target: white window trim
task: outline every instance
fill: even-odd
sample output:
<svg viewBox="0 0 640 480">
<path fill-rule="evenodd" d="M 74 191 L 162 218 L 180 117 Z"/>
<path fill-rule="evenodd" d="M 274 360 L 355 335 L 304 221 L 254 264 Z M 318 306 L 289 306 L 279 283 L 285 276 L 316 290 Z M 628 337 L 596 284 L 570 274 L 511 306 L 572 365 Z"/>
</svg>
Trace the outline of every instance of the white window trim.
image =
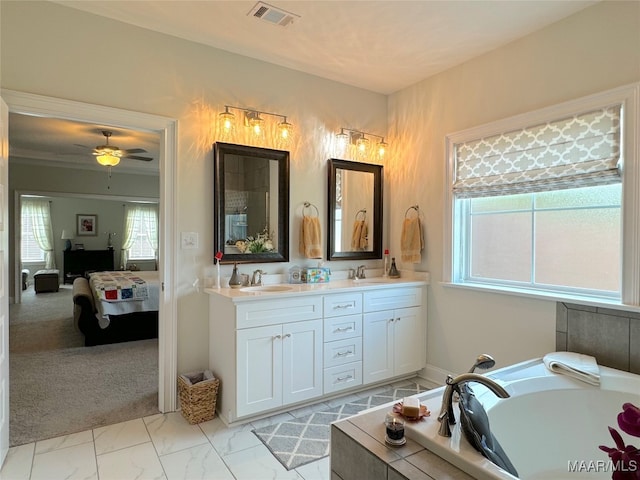
<svg viewBox="0 0 640 480">
<path fill-rule="evenodd" d="M 445 139 L 446 147 L 447 166 L 445 170 L 445 189 L 443 233 L 443 283 L 468 288 L 470 284 L 454 283 L 453 240 L 453 229 L 455 224 L 454 197 L 452 191 L 452 186 L 455 180 L 455 145 L 460 143 L 506 131 L 525 127 L 585 111 L 615 104 L 623 104 L 622 123 L 622 167 L 623 171 L 622 208 L 622 304 L 627 305 L 640 306 L 640 129 L 640 82 L 639 82 L 534 111 L 518 115 L 447 135 Z M 496 287 L 494 291 L 513 293 L 513 289 Z M 526 291 L 519 292 L 526 295 Z"/>
</svg>

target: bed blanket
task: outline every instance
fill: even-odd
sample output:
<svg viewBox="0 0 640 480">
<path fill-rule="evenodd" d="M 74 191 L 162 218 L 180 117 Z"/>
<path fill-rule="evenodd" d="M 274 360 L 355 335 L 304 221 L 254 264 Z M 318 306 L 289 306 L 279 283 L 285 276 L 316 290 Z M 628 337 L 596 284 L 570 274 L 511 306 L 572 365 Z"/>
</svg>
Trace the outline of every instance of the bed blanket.
<svg viewBox="0 0 640 480">
<path fill-rule="evenodd" d="M 148 299 L 149 293 L 146 281 L 136 274 L 129 271 L 115 271 L 113 272 L 97 272 L 91 274 L 91 282 L 94 287 L 97 299 L 109 302 L 132 301 Z"/>
</svg>

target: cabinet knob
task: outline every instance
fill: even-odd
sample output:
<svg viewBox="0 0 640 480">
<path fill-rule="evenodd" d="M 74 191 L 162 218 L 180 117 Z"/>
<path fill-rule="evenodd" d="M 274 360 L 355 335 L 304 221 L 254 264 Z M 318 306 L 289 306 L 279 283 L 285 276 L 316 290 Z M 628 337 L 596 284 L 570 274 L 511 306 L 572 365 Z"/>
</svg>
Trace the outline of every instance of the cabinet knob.
<svg viewBox="0 0 640 480">
<path fill-rule="evenodd" d="M 287 338 L 292 336 L 290 335 L 292 334 L 288 333 L 284 335 L 283 338 Z"/>
<path fill-rule="evenodd" d="M 282 338 L 281 335 L 277 335 L 273 336 L 274 341 L 275 339 L 279 339 Z"/>
</svg>

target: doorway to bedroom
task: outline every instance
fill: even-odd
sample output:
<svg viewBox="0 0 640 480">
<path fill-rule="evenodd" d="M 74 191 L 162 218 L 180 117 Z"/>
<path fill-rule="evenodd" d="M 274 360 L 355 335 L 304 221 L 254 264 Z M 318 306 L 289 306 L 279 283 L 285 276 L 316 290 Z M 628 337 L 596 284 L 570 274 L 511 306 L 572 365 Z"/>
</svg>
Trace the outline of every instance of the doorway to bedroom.
<svg viewBox="0 0 640 480">
<path fill-rule="evenodd" d="M 15 445 L 34 440 L 86 429 L 86 424 L 74 423 L 73 419 L 79 419 L 95 426 L 121 421 L 120 413 L 133 418 L 144 416 L 150 405 L 154 412 L 175 410 L 175 404 L 171 406 L 171 387 L 159 392 L 165 370 L 159 358 L 168 353 L 170 363 L 175 355 L 171 348 L 161 348 L 158 339 L 85 347 L 82 336 L 73 325 L 72 283 L 64 283 L 64 253 L 67 235 L 57 232 L 54 239 L 55 253 L 61 258 L 55 265 L 61 277 L 58 291 L 34 292 L 33 273 L 27 278 L 27 290 L 22 290 L 22 268 L 15 268 L 9 273 L 16 273 L 15 293 L 22 298 L 20 303 L 11 305 L 10 362 L 26 374 L 11 373 L 11 444 Z M 110 215 L 101 211 L 95 202 L 107 202 L 106 198 L 92 198 L 72 192 L 73 201 L 81 201 L 82 208 L 65 221 L 78 214 L 89 214 L 96 223 L 97 235 L 93 238 L 72 239 L 72 249 L 106 249 L 122 232 L 123 222 L 119 222 L 118 231 L 107 223 Z M 44 197 L 57 204 L 70 203 L 59 192 L 52 194 L 57 176 L 46 173 L 42 165 L 32 164 L 18 167 L 10 162 L 9 177 L 24 174 L 43 181 L 48 187 L 22 188 L 30 194 Z M 110 193 L 118 193 L 114 197 L 119 209 L 131 198 L 118 187 L 118 176 L 114 173 L 108 175 L 105 167 L 103 177 Z M 158 262 L 152 261 L 150 266 L 143 261 L 135 265 L 142 270 L 162 268 L 167 256 L 166 244 L 161 244 L 167 233 L 161 231 Z M 53 430 L 38 432 L 38 428 L 29 425 L 30 418 L 39 423 L 51 421 Z M 81 168 L 68 168 L 59 176 L 70 178 L 75 174 L 88 174 Z M 175 132 L 173 126 L 167 129 L 153 128 L 166 144 L 167 133 Z M 59 324 L 48 329 L 37 321 L 55 321 Z M 159 307 L 173 304 L 173 299 L 161 298 Z M 29 371 L 48 381 L 38 384 L 33 382 L 34 376 Z M 38 398 L 46 398 L 42 409 L 35 403 Z M 160 197 L 161 222 L 166 221 Z M 15 214 L 19 201 L 13 196 L 14 203 L 12 210 Z M 14 242 L 19 242 L 19 229 L 12 236 Z M 159 193 L 162 180 L 156 177 L 156 186 Z M 70 228 L 77 235 L 74 217 Z M 94 406 L 93 411 L 87 414 L 86 405 Z M 69 413 L 69 419 L 64 420 L 64 411 Z M 9 98 L 10 111 L 14 111 Z M 140 366 L 146 371 L 136 371 Z"/>
</svg>

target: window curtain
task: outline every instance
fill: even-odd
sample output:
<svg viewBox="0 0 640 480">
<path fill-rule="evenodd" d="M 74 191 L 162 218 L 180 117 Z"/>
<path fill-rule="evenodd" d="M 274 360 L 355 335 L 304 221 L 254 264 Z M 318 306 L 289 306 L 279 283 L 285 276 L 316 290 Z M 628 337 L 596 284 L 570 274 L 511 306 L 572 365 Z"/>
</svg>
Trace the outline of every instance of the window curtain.
<svg viewBox="0 0 640 480">
<path fill-rule="evenodd" d="M 154 252 L 157 261 L 158 241 L 158 210 L 156 205 L 125 205 L 125 220 L 123 232 L 123 241 L 121 255 L 121 260 L 122 266 L 126 268 L 129 256 L 129 252 L 136 240 L 138 231 L 144 226 L 147 233 L 146 239 Z"/>
<path fill-rule="evenodd" d="M 472 198 L 544 191 L 617 183 L 621 181 L 618 165 L 620 158 L 620 128 L 621 106 L 617 105 L 575 115 L 571 117 L 483 138 L 455 144 L 456 174 L 453 191 L 457 198 Z"/>
<path fill-rule="evenodd" d="M 51 218 L 50 203 L 48 200 L 34 199 L 23 199 L 21 208 L 23 216 L 27 215 L 32 218 L 33 232 L 36 241 L 41 250 L 45 251 L 45 269 L 55 269 L 54 245 Z"/>
</svg>

